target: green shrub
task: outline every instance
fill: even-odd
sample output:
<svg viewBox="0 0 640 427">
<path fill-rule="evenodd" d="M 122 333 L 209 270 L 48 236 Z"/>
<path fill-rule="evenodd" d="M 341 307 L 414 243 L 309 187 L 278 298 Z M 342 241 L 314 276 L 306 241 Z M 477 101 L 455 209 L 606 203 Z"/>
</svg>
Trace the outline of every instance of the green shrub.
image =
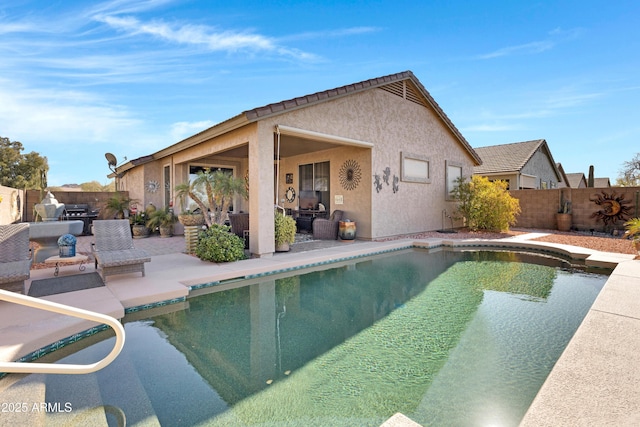
<svg viewBox="0 0 640 427">
<path fill-rule="evenodd" d="M 466 225 L 472 230 L 505 231 L 516 222 L 516 217 L 520 212 L 519 200 L 512 197 L 507 190 L 507 183 L 503 181 L 489 181 L 487 177 L 474 176 L 468 183 L 463 179 L 458 180 L 457 186 L 454 190 L 454 195 L 458 202 L 456 213 L 465 219 Z"/>
<path fill-rule="evenodd" d="M 230 232 L 230 227 L 222 225 L 214 224 L 199 234 L 198 241 L 196 248 L 196 256 L 205 261 L 218 262 L 227 262 L 245 259 L 244 250 L 244 241 L 236 235 Z"/>
</svg>

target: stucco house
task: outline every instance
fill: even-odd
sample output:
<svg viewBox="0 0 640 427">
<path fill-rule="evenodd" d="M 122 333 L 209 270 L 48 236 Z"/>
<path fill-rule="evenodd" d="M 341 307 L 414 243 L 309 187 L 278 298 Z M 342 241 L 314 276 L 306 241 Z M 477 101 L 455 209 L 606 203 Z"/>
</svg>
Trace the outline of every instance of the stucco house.
<svg viewBox="0 0 640 427">
<path fill-rule="evenodd" d="M 544 139 L 475 148 L 476 152 L 482 160 L 482 164 L 474 167 L 473 174 L 487 177 L 491 180 L 506 180 L 509 184 L 509 189 L 515 190 L 520 189 L 542 189 L 557 188 L 563 179 L 562 174 L 553 158 L 547 143 Z"/>
<path fill-rule="evenodd" d="M 118 189 L 129 191 L 130 197 L 145 205 L 166 206 L 172 204 L 177 213 L 184 209 L 174 197 L 174 186 L 189 180 L 202 167 L 221 168 L 246 179 L 249 197 L 245 200 L 239 196 L 233 203 L 233 212 L 248 212 L 250 216 L 249 249 L 253 256 L 270 256 L 274 251 L 274 204 L 281 206 L 293 215 L 299 214 L 305 209 L 330 212 L 341 209 L 347 217 L 357 223 L 357 239 L 376 239 L 442 228 L 443 210 L 451 212 L 455 206 L 449 195 L 456 178 L 470 175 L 481 162 L 478 155 L 411 71 L 405 71 L 275 103 L 249 110 L 150 155 L 129 161 L 116 169 Z"/>
</svg>

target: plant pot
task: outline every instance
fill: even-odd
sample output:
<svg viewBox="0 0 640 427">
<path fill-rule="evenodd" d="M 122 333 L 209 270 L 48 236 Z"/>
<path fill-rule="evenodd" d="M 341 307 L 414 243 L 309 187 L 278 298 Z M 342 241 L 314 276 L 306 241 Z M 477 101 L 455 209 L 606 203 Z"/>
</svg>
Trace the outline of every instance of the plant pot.
<svg viewBox="0 0 640 427">
<path fill-rule="evenodd" d="M 356 235 L 356 223 L 352 221 L 339 221 L 339 230 L 338 235 L 341 240 L 354 240 Z"/>
<path fill-rule="evenodd" d="M 178 217 L 179 222 L 185 226 L 200 226 L 204 224 L 205 223 L 204 216 L 203 214 L 180 214 Z"/>
<path fill-rule="evenodd" d="M 160 226 L 159 228 L 160 236 L 163 237 L 169 237 L 173 236 L 173 225 L 168 225 L 170 226 Z"/>
<path fill-rule="evenodd" d="M 287 242 L 283 242 L 285 243 L 277 244 L 276 244 L 275 248 L 276 252 L 288 252 L 290 249 L 289 243 Z"/>
<path fill-rule="evenodd" d="M 557 228 L 560 231 L 570 231 L 572 226 L 572 214 L 558 213 L 556 214 Z"/>
<path fill-rule="evenodd" d="M 74 257 L 76 254 L 76 246 L 74 245 L 70 245 L 68 246 L 59 246 L 59 257 L 63 258 L 66 257 Z"/>
<path fill-rule="evenodd" d="M 145 238 L 149 236 L 150 232 L 150 231 L 146 226 L 142 225 L 133 225 L 132 228 L 132 234 L 133 238 Z"/>
</svg>

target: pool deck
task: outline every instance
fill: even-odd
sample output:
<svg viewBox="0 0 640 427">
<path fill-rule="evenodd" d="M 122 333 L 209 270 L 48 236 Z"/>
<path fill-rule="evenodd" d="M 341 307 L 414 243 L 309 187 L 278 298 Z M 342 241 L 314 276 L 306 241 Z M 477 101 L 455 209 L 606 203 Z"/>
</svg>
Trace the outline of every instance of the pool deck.
<svg viewBox="0 0 640 427">
<path fill-rule="evenodd" d="M 591 267 L 616 267 L 584 320 L 557 363 L 522 421 L 521 426 L 640 425 L 640 318 L 640 262 L 631 255 L 607 253 L 572 246 L 530 241 L 537 233 L 530 233 L 499 240 L 457 240 L 453 239 L 397 240 L 382 242 L 321 242 L 301 243 L 288 253 L 278 253 L 271 257 L 249 259 L 231 263 L 218 264 L 205 262 L 184 253 L 184 239 L 180 236 L 169 238 L 154 237 L 135 241 L 135 246 L 147 250 L 151 256 L 151 262 L 147 263 L 145 278 L 138 273 L 110 277 L 105 287 L 43 297 L 45 299 L 121 318 L 128 312 L 150 307 L 156 303 L 162 303 L 155 310 L 176 310 L 184 306 L 185 302 L 165 303 L 179 301 L 199 292 L 191 287 L 209 283 L 226 282 L 216 285 L 216 289 L 235 286 L 229 280 L 240 278 L 256 278 L 275 272 L 284 272 L 310 266 L 321 268 L 329 263 L 350 260 L 367 255 L 393 251 L 412 246 L 423 247 L 451 246 L 461 248 L 489 249 L 497 247 L 516 250 L 536 249 L 564 254 Z M 0 361 L 15 360 L 95 325 L 82 320 L 36 310 L 0 301 Z M 53 277 L 53 268 L 31 270 L 31 280 Z M 417 425 L 398 415 L 384 425 L 404 426 Z M 77 265 L 60 267 L 60 276 L 80 274 Z M 79 238 L 78 252 L 87 251 L 91 236 Z M 89 264 L 84 273 L 94 272 L 93 264 Z"/>
</svg>

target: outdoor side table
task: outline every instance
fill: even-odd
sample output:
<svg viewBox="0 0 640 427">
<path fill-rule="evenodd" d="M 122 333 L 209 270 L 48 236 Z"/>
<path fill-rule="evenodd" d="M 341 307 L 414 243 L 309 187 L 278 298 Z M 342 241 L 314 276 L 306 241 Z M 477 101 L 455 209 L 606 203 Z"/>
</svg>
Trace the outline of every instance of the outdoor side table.
<svg viewBox="0 0 640 427">
<path fill-rule="evenodd" d="M 59 272 L 59 266 L 60 262 L 76 262 L 80 260 L 79 271 L 84 271 L 86 267 L 84 264 L 88 259 L 88 255 L 76 254 L 75 256 L 69 257 L 52 256 L 44 260 L 44 264 L 55 264 L 55 269 L 54 276 L 58 276 Z"/>
</svg>

